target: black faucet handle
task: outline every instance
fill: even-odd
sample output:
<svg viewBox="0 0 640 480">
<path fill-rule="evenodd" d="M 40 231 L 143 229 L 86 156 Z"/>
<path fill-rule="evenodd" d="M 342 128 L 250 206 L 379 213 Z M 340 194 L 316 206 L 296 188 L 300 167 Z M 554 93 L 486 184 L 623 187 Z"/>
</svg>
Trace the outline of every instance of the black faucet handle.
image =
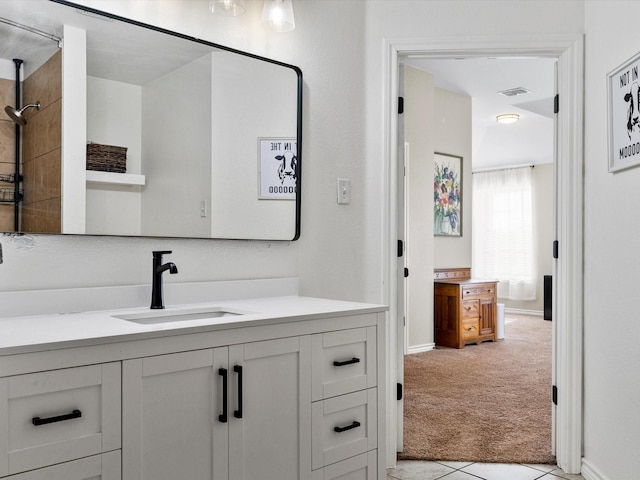
<svg viewBox="0 0 640 480">
<path fill-rule="evenodd" d="M 164 254 L 171 254 L 172 252 L 173 251 L 168 251 L 164 250 L 166 251 L 152 251 L 153 256 L 160 256 Z"/>
</svg>

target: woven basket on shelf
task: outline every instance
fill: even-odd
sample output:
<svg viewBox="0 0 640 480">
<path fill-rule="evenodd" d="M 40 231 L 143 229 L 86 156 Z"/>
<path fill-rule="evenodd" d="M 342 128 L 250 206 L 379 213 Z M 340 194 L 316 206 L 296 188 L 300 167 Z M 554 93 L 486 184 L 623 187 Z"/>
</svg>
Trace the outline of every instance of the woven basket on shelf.
<svg viewBox="0 0 640 480">
<path fill-rule="evenodd" d="M 87 143 L 87 150 L 86 169 L 89 170 L 109 172 L 120 173 L 126 173 L 126 161 L 127 147 L 123 147 L 99 144 L 95 143 Z"/>
</svg>

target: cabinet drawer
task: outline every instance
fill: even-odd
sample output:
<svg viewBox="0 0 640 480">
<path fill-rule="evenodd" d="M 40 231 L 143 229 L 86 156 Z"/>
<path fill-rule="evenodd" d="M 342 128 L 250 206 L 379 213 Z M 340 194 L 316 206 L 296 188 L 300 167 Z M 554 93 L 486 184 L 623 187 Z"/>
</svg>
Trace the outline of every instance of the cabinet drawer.
<svg viewBox="0 0 640 480">
<path fill-rule="evenodd" d="M 120 448 L 121 428 L 121 367 L 119 362 L 66 369 L 0 378 L 0 476 L 10 475 L 101 453 Z"/>
<path fill-rule="evenodd" d="M 100 455 L 93 456 L 32 471 L 7 477 L 7 480 L 121 480 L 121 454 L 120 449 Z"/>
<path fill-rule="evenodd" d="M 476 285 L 462 285 L 462 299 L 470 298 L 474 298 L 490 296 L 495 295 L 496 289 L 495 284 L 480 284 Z"/>
<path fill-rule="evenodd" d="M 462 323 L 462 336 L 466 338 L 467 337 L 477 336 L 479 333 L 479 322 L 477 318 L 475 321 L 466 321 Z"/>
<path fill-rule="evenodd" d="M 377 449 L 372 451 L 350 458 L 329 466 L 313 471 L 312 480 L 340 480 L 344 479 L 353 480 L 377 480 Z"/>
<path fill-rule="evenodd" d="M 357 392 L 312 403 L 312 470 L 317 469 L 366 452 L 376 448 L 377 436 L 377 388 Z"/>
<path fill-rule="evenodd" d="M 477 318 L 479 315 L 479 308 L 477 300 L 472 300 L 470 301 L 463 301 L 461 310 L 463 319 L 470 318 Z"/>
<path fill-rule="evenodd" d="M 376 327 L 367 327 L 314 335 L 312 339 L 312 400 L 314 401 L 364 389 L 376 386 Z"/>
</svg>

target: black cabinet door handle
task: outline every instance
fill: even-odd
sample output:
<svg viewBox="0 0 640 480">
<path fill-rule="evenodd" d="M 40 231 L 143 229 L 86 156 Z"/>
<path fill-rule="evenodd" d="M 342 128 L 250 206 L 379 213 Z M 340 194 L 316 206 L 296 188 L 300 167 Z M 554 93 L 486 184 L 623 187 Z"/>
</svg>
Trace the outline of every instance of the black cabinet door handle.
<svg viewBox="0 0 640 480">
<path fill-rule="evenodd" d="M 353 357 L 352 359 L 344 361 L 335 361 L 334 360 L 333 365 L 337 367 L 354 364 L 360 362 L 360 359 L 356 357 Z"/>
<path fill-rule="evenodd" d="M 223 423 L 227 423 L 228 417 L 228 373 L 226 368 L 219 368 L 218 372 L 222 379 L 222 385 L 223 409 L 222 407 L 223 413 L 219 415 L 219 422 Z"/>
<path fill-rule="evenodd" d="M 81 411 L 76 409 L 71 412 L 71 413 L 63 415 L 46 418 L 34 417 L 32 418 L 32 422 L 34 426 L 38 426 L 57 422 L 64 421 L 81 417 L 82 415 Z"/>
<path fill-rule="evenodd" d="M 338 433 L 339 433 L 353 429 L 358 427 L 361 425 L 359 421 L 354 421 L 349 425 L 341 427 L 339 426 L 334 427 L 334 431 Z"/>
<path fill-rule="evenodd" d="M 243 416 L 243 375 L 242 366 L 238 365 L 234 365 L 233 369 L 238 375 L 238 391 L 237 389 L 238 395 L 238 409 L 234 411 L 234 417 L 241 419 Z"/>
</svg>

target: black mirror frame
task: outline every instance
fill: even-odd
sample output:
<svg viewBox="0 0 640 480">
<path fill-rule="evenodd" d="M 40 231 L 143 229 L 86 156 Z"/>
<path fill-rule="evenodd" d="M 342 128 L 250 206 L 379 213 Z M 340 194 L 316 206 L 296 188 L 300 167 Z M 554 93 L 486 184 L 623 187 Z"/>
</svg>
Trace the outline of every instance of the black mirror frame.
<svg viewBox="0 0 640 480">
<path fill-rule="evenodd" d="M 196 38 L 191 36 L 169 30 L 156 26 L 113 14 L 65 0 L 49 0 L 51 2 L 82 10 L 97 15 L 105 17 L 172 36 L 194 42 L 228 52 L 234 53 L 294 70 L 298 78 L 297 87 L 297 126 L 296 130 L 297 140 L 296 148 L 297 150 L 296 181 L 295 232 L 294 237 L 290 240 L 261 240 L 264 241 L 295 241 L 300 238 L 301 230 L 301 222 L 302 150 L 302 126 L 303 78 L 301 69 L 296 66 L 250 53 L 241 51 L 233 48 Z"/>
</svg>

